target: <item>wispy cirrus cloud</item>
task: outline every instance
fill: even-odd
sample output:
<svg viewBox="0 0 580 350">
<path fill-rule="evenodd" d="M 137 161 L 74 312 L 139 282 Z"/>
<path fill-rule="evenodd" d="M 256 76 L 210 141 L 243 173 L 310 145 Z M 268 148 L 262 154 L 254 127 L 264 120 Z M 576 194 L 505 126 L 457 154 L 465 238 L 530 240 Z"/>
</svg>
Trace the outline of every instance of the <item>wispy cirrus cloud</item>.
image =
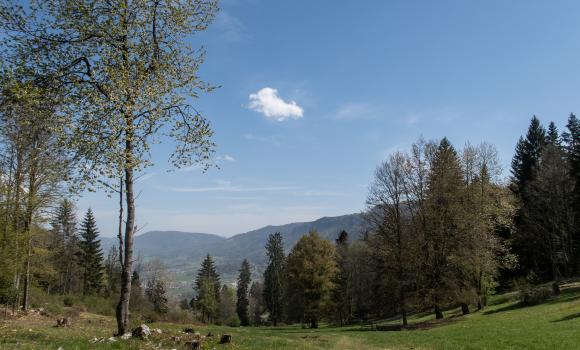
<svg viewBox="0 0 580 350">
<path fill-rule="evenodd" d="M 334 113 L 333 118 L 339 120 L 354 120 L 371 119 L 375 119 L 380 118 L 381 114 L 383 113 L 382 108 L 370 103 L 348 103 L 339 107 L 337 111 Z"/>
<path fill-rule="evenodd" d="M 280 121 L 284 121 L 288 119 L 299 119 L 303 117 L 304 112 L 303 108 L 294 101 L 286 101 L 278 95 L 278 90 L 270 87 L 265 87 L 256 92 L 249 95 L 249 103 L 247 107 L 250 109 L 263 114 L 266 118 Z"/>
<path fill-rule="evenodd" d="M 241 20 L 236 17 L 225 11 L 220 11 L 214 21 L 214 25 L 219 32 L 219 36 L 224 40 L 237 42 L 249 39 L 252 37 L 247 28 Z"/>
<path fill-rule="evenodd" d="M 167 191 L 185 193 L 215 192 L 275 192 L 295 190 L 297 189 L 296 187 L 286 186 L 276 186 L 254 187 L 237 186 L 229 185 L 218 185 L 220 186 L 200 187 L 163 187 L 160 189 Z"/>
<path fill-rule="evenodd" d="M 250 133 L 245 133 L 243 136 L 246 140 L 263 142 L 268 143 L 270 143 L 278 147 L 280 147 L 282 143 L 281 142 L 280 138 L 275 136 L 261 136 Z"/>
<path fill-rule="evenodd" d="M 227 154 L 225 154 L 225 155 L 217 157 L 216 160 L 219 161 L 235 162 L 236 160 L 235 158 Z"/>
</svg>

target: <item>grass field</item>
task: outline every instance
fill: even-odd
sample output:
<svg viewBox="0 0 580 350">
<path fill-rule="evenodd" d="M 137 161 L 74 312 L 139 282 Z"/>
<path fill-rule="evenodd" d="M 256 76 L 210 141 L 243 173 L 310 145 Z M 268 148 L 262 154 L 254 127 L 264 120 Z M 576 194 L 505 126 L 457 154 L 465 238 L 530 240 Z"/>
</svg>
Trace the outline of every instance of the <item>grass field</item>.
<svg viewBox="0 0 580 350">
<path fill-rule="evenodd" d="M 580 349 L 580 287 L 575 284 L 564 286 L 562 296 L 540 305 L 522 308 L 507 295 L 499 296 L 494 299 L 495 303 L 481 312 L 476 312 L 466 316 L 459 316 L 457 309 L 446 312 L 446 321 L 434 322 L 430 315 L 415 315 L 411 321 L 420 325 L 419 329 L 399 331 L 374 331 L 359 326 L 339 327 L 322 327 L 317 330 L 302 329 L 298 326 L 236 328 L 197 325 L 192 327 L 203 335 L 212 332 L 214 337 L 204 339 L 203 349 L 400 349 Z M 108 340 L 115 331 L 114 318 L 82 312 L 74 321 L 71 328 L 54 328 L 55 319 L 35 314 L 18 319 L 2 321 L 0 325 L 0 349 L 7 349 L 141 349 L 183 349 L 187 336 L 181 332 L 184 325 L 161 323 L 149 325 L 162 330 L 162 334 L 155 334 L 147 341 L 134 339 L 112 341 Z M 219 345 L 217 336 L 226 333 L 232 335 L 233 344 Z M 181 337 L 179 341 L 172 340 L 176 336 Z"/>
</svg>

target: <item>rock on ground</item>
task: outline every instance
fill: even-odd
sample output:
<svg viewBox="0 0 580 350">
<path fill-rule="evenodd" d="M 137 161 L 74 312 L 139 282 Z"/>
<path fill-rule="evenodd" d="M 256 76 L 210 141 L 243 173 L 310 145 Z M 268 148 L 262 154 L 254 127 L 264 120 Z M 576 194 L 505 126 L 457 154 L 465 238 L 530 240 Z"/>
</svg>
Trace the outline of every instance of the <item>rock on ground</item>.
<svg viewBox="0 0 580 350">
<path fill-rule="evenodd" d="M 147 325 L 143 324 L 133 330 L 132 332 L 132 336 L 134 337 L 138 337 L 146 341 L 151 334 L 151 331 L 149 327 Z"/>
</svg>

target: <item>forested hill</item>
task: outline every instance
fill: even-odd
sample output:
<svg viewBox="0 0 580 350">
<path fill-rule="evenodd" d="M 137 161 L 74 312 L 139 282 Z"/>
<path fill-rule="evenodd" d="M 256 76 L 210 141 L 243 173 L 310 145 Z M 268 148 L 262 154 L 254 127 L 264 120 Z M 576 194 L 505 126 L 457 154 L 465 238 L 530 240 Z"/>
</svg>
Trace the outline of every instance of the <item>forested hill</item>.
<svg viewBox="0 0 580 350">
<path fill-rule="evenodd" d="M 214 257 L 219 271 L 227 279 L 237 271 L 242 260 L 246 257 L 254 267 L 254 273 L 261 272 L 265 264 L 265 246 L 268 235 L 275 232 L 279 232 L 283 235 L 286 252 L 290 250 L 301 236 L 308 233 L 312 229 L 316 229 L 322 237 L 333 241 L 341 230 L 346 230 L 352 238 L 357 238 L 362 231 L 363 221 L 361 214 L 352 214 L 334 217 L 324 217 L 311 222 L 292 223 L 278 226 L 268 226 L 227 238 L 212 234 L 171 231 L 151 231 L 136 237 L 134 250 L 137 256 L 141 255 L 145 261 L 157 258 L 161 260 L 172 270 L 180 274 L 192 275 L 208 252 Z M 105 257 L 110 248 L 117 243 L 116 238 L 102 238 L 101 243 Z"/>
</svg>

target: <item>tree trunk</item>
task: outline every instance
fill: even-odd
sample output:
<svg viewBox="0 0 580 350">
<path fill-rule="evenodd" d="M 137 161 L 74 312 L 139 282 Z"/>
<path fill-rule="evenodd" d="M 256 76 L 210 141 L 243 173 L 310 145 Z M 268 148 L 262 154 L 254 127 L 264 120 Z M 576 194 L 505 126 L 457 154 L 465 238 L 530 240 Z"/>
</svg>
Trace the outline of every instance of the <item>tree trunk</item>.
<svg viewBox="0 0 580 350">
<path fill-rule="evenodd" d="M 408 324 L 407 318 L 406 303 L 405 293 L 403 289 L 403 287 L 401 287 L 400 294 L 400 302 L 402 317 L 403 327 L 406 327 Z"/>
<path fill-rule="evenodd" d="M 133 240 L 135 221 L 134 189 L 133 148 L 132 118 L 127 117 L 127 129 L 125 145 L 125 194 L 127 213 L 125 228 L 124 247 L 124 261 L 122 265 L 120 299 L 116 310 L 116 314 L 118 330 L 118 335 L 122 335 L 127 332 L 129 325 L 129 307 L 131 288 L 132 257 L 133 253 Z"/>
<path fill-rule="evenodd" d="M 310 328 L 313 329 L 317 329 L 318 327 L 318 322 L 316 318 L 312 318 L 310 324 L 311 322 L 311 324 Z"/>
<path fill-rule="evenodd" d="M 22 307 L 23 311 L 27 311 L 29 307 L 30 283 L 30 271 L 31 249 L 31 243 L 29 238 L 28 246 L 28 250 L 26 262 L 26 267 L 25 276 L 24 287 L 23 296 Z"/>
<path fill-rule="evenodd" d="M 461 308 L 463 316 L 464 315 L 466 315 L 470 313 L 468 304 L 464 303 L 461 303 Z"/>
<path fill-rule="evenodd" d="M 435 315 L 436 319 L 443 319 L 444 317 L 444 316 L 438 305 L 435 305 L 434 307 Z"/>
<path fill-rule="evenodd" d="M 24 225 L 24 231 L 27 235 L 27 249 L 24 286 L 22 306 L 23 311 L 27 311 L 29 307 L 30 283 L 30 269 L 32 254 L 32 228 L 33 212 L 36 210 L 33 202 L 36 196 L 37 187 L 36 176 L 36 165 L 34 162 L 37 158 L 36 152 L 33 152 L 31 156 L 33 161 L 30 167 L 29 172 L 28 191 L 26 207 L 26 215 Z M 36 150 L 36 138 L 33 143 Z"/>
</svg>

